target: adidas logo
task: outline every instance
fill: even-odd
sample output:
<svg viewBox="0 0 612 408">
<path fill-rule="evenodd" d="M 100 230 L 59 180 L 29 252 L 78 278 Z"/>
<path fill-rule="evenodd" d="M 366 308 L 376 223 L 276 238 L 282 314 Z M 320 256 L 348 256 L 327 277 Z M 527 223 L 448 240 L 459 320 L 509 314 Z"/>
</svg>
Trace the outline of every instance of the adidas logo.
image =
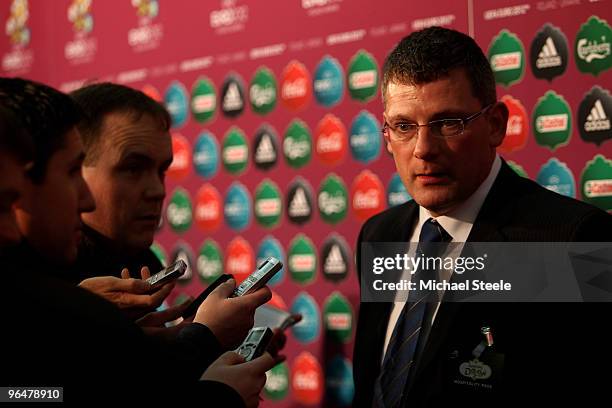
<svg viewBox="0 0 612 408">
<path fill-rule="evenodd" d="M 243 101 L 239 91 L 238 86 L 235 82 L 229 83 L 229 85 L 223 100 L 223 110 L 228 111 L 235 111 L 243 109 Z"/>
<path fill-rule="evenodd" d="M 295 193 L 293 200 L 290 202 L 288 212 L 290 217 L 303 217 L 307 216 L 311 213 L 311 209 L 306 196 L 304 189 L 298 188 Z"/>
<path fill-rule="evenodd" d="M 255 162 L 260 163 L 271 163 L 276 161 L 276 152 L 273 145 L 269 135 L 268 134 L 264 134 L 261 139 L 261 140 L 256 149 L 255 156 Z"/>
<path fill-rule="evenodd" d="M 597 99 L 592 108 L 589 115 L 588 115 L 584 124 L 584 128 L 587 132 L 607 130 L 611 130 L 610 119 L 606 115 L 601 100 Z"/>
<path fill-rule="evenodd" d="M 555 45 L 551 37 L 548 37 L 545 42 L 538 56 L 536 63 L 537 68 L 542 69 L 561 66 L 562 62 Z"/>
<path fill-rule="evenodd" d="M 325 261 L 324 265 L 324 269 L 325 273 L 332 274 L 341 274 L 346 273 L 346 269 L 347 267 L 342 256 L 340 249 L 337 245 L 333 245 Z"/>
</svg>

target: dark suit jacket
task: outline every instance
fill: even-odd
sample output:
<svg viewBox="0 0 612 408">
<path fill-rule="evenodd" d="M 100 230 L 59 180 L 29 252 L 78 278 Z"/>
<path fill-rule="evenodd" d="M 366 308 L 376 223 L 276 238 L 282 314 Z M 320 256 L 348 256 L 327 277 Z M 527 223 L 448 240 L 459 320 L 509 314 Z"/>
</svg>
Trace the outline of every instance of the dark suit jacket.
<svg viewBox="0 0 612 408">
<path fill-rule="evenodd" d="M 426 344 L 422 344 L 404 392 L 403 405 L 413 407 L 433 406 L 504 405 L 513 400 L 529 405 L 539 398 L 548 405 L 553 399 L 561 399 L 568 395 L 591 397 L 596 390 L 604 394 L 603 384 L 610 380 L 611 374 L 600 376 L 595 370 L 612 370 L 612 338 L 607 334 L 612 308 L 606 303 L 441 303 Z M 473 225 L 468 242 L 574 242 L 612 242 L 612 216 L 594 207 L 549 191 L 530 180 L 518 176 L 504 163 Z M 371 407 L 374 383 L 379 374 L 385 335 L 392 303 L 362 303 L 360 307 L 354 352 L 355 407 Z M 457 385 L 453 381 L 458 373 L 453 359 L 470 352 L 484 338 L 479 329 L 489 325 L 494 333 L 494 351 L 504 356 L 502 381 L 494 390 Z M 418 217 L 418 205 L 411 201 L 372 217 L 363 226 L 357 242 L 358 270 L 361 278 L 359 259 L 361 242 L 408 241 L 412 228 Z"/>
</svg>

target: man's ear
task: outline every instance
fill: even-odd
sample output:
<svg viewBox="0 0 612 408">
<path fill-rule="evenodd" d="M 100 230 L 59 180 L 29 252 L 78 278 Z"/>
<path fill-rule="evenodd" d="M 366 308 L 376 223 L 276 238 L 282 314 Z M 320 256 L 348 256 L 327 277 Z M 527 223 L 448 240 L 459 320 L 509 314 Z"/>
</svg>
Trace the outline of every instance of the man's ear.
<svg viewBox="0 0 612 408">
<path fill-rule="evenodd" d="M 506 131 L 509 113 L 506 105 L 502 102 L 496 102 L 489 110 L 487 117 L 490 129 L 490 146 L 495 147 L 501 145 L 506 134 Z"/>
</svg>

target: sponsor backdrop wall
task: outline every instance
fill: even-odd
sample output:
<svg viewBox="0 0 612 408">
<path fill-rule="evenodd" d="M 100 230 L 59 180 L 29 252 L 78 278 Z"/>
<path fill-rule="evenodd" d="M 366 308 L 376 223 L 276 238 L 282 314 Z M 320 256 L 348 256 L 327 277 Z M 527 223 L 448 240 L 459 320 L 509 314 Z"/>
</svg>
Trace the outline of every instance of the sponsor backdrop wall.
<svg viewBox="0 0 612 408">
<path fill-rule="evenodd" d="M 438 24 L 472 34 L 488 55 L 498 82 L 498 93 L 511 112 L 506 140 L 499 150 L 518 172 L 557 192 L 612 210 L 612 104 L 611 5 L 609 1 L 451 1 L 429 2 L 343 0 L 244 1 L 148 0 L 63 0 L 53 1 L 1 0 L 0 20 L 5 25 L 0 47 L 1 75 L 30 77 L 69 91 L 90 80 L 116 81 L 142 90 L 164 103 L 172 114 L 174 159 L 167 178 L 167 201 L 154 249 L 166 262 L 181 256 L 191 267 L 170 298 L 170 304 L 197 293 L 222 272 L 230 272 L 241 280 L 267 255 L 282 258 L 286 268 L 271 281 L 276 306 L 304 314 L 304 320 L 288 333 L 287 361 L 269 373 L 263 406 L 349 406 L 354 392 L 352 381 L 352 347 L 360 293 L 353 261 L 355 240 L 362 222 L 373 214 L 409 199 L 381 139 L 380 69 L 385 56 L 398 40 L 414 30 Z"/>
</svg>

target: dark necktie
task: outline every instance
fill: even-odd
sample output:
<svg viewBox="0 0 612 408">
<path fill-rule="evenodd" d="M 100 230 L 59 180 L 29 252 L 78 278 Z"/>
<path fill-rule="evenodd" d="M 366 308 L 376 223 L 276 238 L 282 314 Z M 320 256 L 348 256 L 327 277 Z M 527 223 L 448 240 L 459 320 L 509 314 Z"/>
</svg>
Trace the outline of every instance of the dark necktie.
<svg viewBox="0 0 612 408">
<path fill-rule="evenodd" d="M 428 293 L 426 293 L 419 299 L 409 299 L 404 306 L 395 326 L 384 357 L 381 373 L 376 381 L 373 406 L 383 408 L 393 408 L 399 405 L 411 369 L 414 363 L 418 341 L 425 314 Z M 434 243 L 449 242 L 452 238 L 434 219 L 430 218 L 423 225 L 419 237 L 419 242 L 416 256 L 422 254 L 426 257 L 438 256 L 442 248 Z M 418 270 L 413 276 L 412 281 L 418 281 L 420 274 Z"/>
</svg>

